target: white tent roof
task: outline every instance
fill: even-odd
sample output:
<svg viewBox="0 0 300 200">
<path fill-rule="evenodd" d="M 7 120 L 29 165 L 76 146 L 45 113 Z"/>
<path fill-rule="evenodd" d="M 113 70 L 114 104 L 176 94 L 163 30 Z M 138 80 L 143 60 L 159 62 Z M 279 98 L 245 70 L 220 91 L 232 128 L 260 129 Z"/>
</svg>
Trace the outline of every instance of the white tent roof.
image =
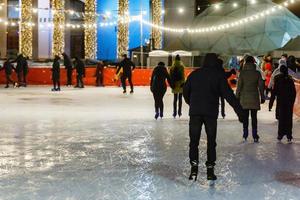
<svg viewBox="0 0 300 200">
<path fill-rule="evenodd" d="M 287 44 L 292 39 L 300 35 L 300 21 L 298 17 L 293 14 L 286 8 L 276 9 L 276 11 L 266 16 L 254 21 L 245 23 L 235 27 L 221 31 L 207 33 L 193 34 L 186 33 L 182 38 L 185 45 L 189 47 L 190 50 L 198 50 L 202 52 L 212 52 L 229 55 L 241 55 L 245 53 L 261 54 L 281 48 Z M 216 9 L 212 7 L 209 8 L 196 18 L 190 28 L 199 28 L 233 22 L 262 12 L 278 5 L 268 0 L 258 0 L 256 4 L 252 4 L 247 0 L 225 0 L 220 5 L 220 9 Z M 239 7 L 235 8 L 232 5 L 237 2 Z"/>
</svg>

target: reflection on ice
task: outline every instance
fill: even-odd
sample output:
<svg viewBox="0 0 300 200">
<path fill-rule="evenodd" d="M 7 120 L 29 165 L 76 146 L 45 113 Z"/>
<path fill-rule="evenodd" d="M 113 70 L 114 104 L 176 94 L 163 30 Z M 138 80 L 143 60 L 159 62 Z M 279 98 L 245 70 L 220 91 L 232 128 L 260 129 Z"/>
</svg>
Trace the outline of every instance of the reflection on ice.
<svg viewBox="0 0 300 200">
<path fill-rule="evenodd" d="M 120 95 L 118 89 L 112 88 L 98 89 L 88 88 L 82 91 L 70 89 L 54 95 L 44 88 L 29 88 L 25 90 L 18 90 L 19 94 L 14 94 L 14 90 L 7 90 L 0 94 L 0 110 L 2 110 L 2 118 L 0 128 L 0 199 L 123 199 L 181 199 L 297 199 L 300 195 L 299 185 L 300 175 L 300 152 L 299 139 L 300 127 L 299 123 L 295 123 L 295 143 L 291 145 L 284 143 L 280 144 L 276 143 L 276 127 L 273 120 L 273 114 L 263 110 L 259 115 L 261 142 L 255 145 L 250 139 L 246 144 L 241 142 L 241 125 L 237 122 L 232 110 L 227 109 L 227 120 L 219 120 L 218 149 L 218 159 L 216 169 L 218 181 L 215 187 L 209 187 L 206 180 L 206 170 L 204 164 L 206 160 L 206 136 L 203 132 L 200 144 L 200 155 L 199 180 L 195 183 L 188 180 L 189 171 L 188 150 L 188 116 L 176 121 L 166 115 L 166 119 L 157 121 L 153 120 L 153 104 L 151 96 L 146 88 L 138 88 L 133 96 Z M 166 112 L 171 114 L 172 100 L 172 95 L 166 95 Z"/>
</svg>

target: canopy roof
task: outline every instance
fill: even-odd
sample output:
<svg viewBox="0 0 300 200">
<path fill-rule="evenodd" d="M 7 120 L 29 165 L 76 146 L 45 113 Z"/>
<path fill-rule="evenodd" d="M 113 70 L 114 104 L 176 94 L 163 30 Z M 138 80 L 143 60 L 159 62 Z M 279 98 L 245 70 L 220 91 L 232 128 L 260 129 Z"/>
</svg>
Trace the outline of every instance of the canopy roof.
<svg viewBox="0 0 300 200">
<path fill-rule="evenodd" d="M 188 50 L 198 50 L 204 53 L 209 52 L 213 52 L 228 55 L 241 55 L 245 53 L 250 53 L 256 55 L 263 54 L 283 47 L 292 39 L 300 35 L 300 19 L 292 13 L 286 8 L 281 9 L 276 9 L 276 11 L 264 17 L 223 31 L 195 34 L 185 33 L 182 38 L 182 40 Z M 249 0 L 242 0 L 238 1 L 238 7 L 234 9 L 233 4 L 237 0 L 227 0 L 222 2 L 219 10 L 212 7 L 209 8 L 196 18 L 193 22 L 190 28 L 196 28 L 207 27 L 213 25 L 218 25 L 233 22 L 256 14 L 278 5 L 268 0 L 257 0 L 255 4 L 251 4 Z"/>
</svg>

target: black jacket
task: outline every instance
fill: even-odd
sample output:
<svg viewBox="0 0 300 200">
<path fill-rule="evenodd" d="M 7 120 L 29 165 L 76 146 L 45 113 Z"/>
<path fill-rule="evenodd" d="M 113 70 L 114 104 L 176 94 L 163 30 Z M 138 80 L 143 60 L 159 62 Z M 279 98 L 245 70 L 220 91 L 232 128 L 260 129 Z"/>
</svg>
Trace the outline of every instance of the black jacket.
<svg viewBox="0 0 300 200">
<path fill-rule="evenodd" d="M 16 62 L 17 63 L 16 68 L 16 73 L 20 73 L 23 72 L 23 67 L 24 67 L 26 63 L 25 62 L 25 58 L 21 55 L 19 55 L 16 60 L 11 63 L 15 63 Z"/>
<path fill-rule="evenodd" d="M 269 109 L 272 109 L 275 99 L 277 98 L 277 111 L 284 110 L 293 109 L 296 97 L 296 90 L 295 85 L 293 80 L 290 76 L 286 76 L 282 74 L 280 74 L 275 77 L 274 89 L 273 89 L 271 98 L 269 104 Z M 280 113 L 276 113 L 279 114 L 280 116 Z"/>
<path fill-rule="evenodd" d="M 236 98 L 225 77 L 224 72 L 222 72 L 216 67 L 204 67 L 198 69 L 191 73 L 186 82 L 183 93 L 186 103 L 190 105 L 190 110 L 189 112 L 190 116 L 207 116 L 215 118 L 218 118 L 219 108 L 219 99 L 221 96 L 224 97 L 233 108 L 240 118 L 243 119 L 242 108 L 239 102 Z"/>
<path fill-rule="evenodd" d="M 150 84 L 150 88 L 153 93 L 165 93 L 167 89 L 166 79 L 168 82 L 170 86 L 171 84 L 171 79 L 169 74 L 166 68 L 167 67 L 161 66 L 157 66 L 153 71 Z"/>
<path fill-rule="evenodd" d="M 29 70 L 28 62 L 27 59 L 24 58 L 23 63 L 23 69 L 22 69 L 24 74 L 28 74 Z"/>
<path fill-rule="evenodd" d="M 72 64 L 71 60 L 67 55 L 63 54 L 64 62 L 65 69 L 70 70 L 74 69 L 72 68 Z"/>
<path fill-rule="evenodd" d="M 60 64 L 58 60 L 54 60 L 54 62 L 52 66 L 52 78 L 55 79 L 59 79 L 60 77 Z"/>
<path fill-rule="evenodd" d="M 11 63 L 12 62 L 7 61 L 5 63 L 4 61 L 3 68 L 1 68 L 1 70 L 5 70 L 5 74 L 7 75 L 11 75 L 12 73 L 13 68 L 15 71 L 15 69 Z"/>
<path fill-rule="evenodd" d="M 122 61 L 121 61 L 117 70 L 117 74 L 116 72 L 117 75 L 122 68 L 123 70 L 123 74 L 128 76 L 131 75 L 133 69 L 134 71 L 135 67 L 135 64 L 128 58 L 126 58 Z"/>
<path fill-rule="evenodd" d="M 79 59 L 75 62 L 75 67 L 78 75 L 85 76 L 85 65 L 83 61 Z"/>
</svg>

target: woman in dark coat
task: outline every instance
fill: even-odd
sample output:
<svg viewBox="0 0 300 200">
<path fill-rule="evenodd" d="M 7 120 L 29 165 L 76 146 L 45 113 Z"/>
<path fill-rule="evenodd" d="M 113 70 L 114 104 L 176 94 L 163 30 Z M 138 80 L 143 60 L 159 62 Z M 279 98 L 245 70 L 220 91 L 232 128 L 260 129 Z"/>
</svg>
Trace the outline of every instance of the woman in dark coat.
<svg viewBox="0 0 300 200">
<path fill-rule="evenodd" d="M 75 57 L 75 65 L 77 76 L 77 83 L 75 87 L 76 88 L 84 88 L 83 76 L 84 78 L 85 76 L 85 65 L 83 61 L 78 57 Z"/>
<path fill-rule="evenodd" d="M 277 75 L 275 78 L 275 82 L 274 87 L 271 98 L 269 104 L 269 110 L 271 111 L 272 108 L 275 100 L 277 97 L 277 107 L 276 109 L 278 113 L 278 118 L 279 122 L 278 129 L 278 140 L 281 141 L 286 134 L 289 143 L 293 139 L 292 135 L 293 119 L 293 110 L 296 97 L 296 91 L 294 82 L 292 78 L 288 74 L 288 70 L 286 66 L 282 65 L 280 68 L 281 74 Z"/>
<path fill-rule="evenodd" d="M 264 95 L 264 83 L 260 72 L 256 70 L 255 60 L 252 56 L 248 56 L 239 77 L 236 95 L 240 102 L 244 110 L 244 115 L 245 119 L 243 125 L 244 130 L 243 131 L 243 139 L 247 140 L 249 132 L 248 128 L 249 126 L 249 115 L 251 112 L 252 126 L 252 134 L 254 142 L 258 142 L 259 138 L 257 126 L 257 113 L 260 108 L 260 103 L 264 103 L 265 100 Z"/>
<path fill-rule="evenodd" d="M 171 80 L 167 70 L 164 63 L 162 62 L 160 62 L 156 68 L 154 70 L 152 74 L 150 86 L 151 92 L 153 93 L 155 104 L 155 119 L 158 119 L 159 115 L 162 119 L 163 118 L 163 114 L 164 108 L 163 98 L 167 90 L 167 88 L 166 79 L 168 82 L 170 86 L 171 84 Z"/>
<path fill-rule="evenodd" d="M 72 77 L 73 69 L 71 60 L 69 56 L 65 53 L 63 53 L 62 56 L 63 56 L 65 69 L 67 70 L 67 82 L 66 86 L 72 86 Z"/>
<path fill-rule="evenodd" d="M 5 70 L 6 81 L 6 85 L 5 88 L 9 88 L 9 84 L 12 83 L 14 86 L 15 88 L 17 85 L 17 83 L 13 81 L 11 77 L 13 68 L 15 71 L 15 69 L 10 61 L 9 57 L 4 63 L 3 66 L 4 67 L 0 69 L 1 70 Z"/>
<path fill-rule="evenodd" d="M 59 56 L 55 56 L 55 57 L 52 68 L 52 73 L 53 87 L 52 91 L 60 91 L 60 64 L 59 62 L 60 58 Z"/>
<path fill-rule="evenodd" d="M 95 73 L 96 81 L 96 86 L 98 87 L 102 86 L 102 87 L 104 86 L 103 81 L 104 64 L 103 62 L 104 61 L 100 61 L 97 65 L 96 70 L 96 75 Z"/>
<path fill-rule="evenodd" d="M 23 86 L 26 87 L 27 87 L 27 76 L 29 72 L 29 67 L 28 63 L 29 57 L 25 57 L 27 58 L 24 58 L 23 65 L 23 70 L 22 68 L 23 72 Z"/>
</svg>

